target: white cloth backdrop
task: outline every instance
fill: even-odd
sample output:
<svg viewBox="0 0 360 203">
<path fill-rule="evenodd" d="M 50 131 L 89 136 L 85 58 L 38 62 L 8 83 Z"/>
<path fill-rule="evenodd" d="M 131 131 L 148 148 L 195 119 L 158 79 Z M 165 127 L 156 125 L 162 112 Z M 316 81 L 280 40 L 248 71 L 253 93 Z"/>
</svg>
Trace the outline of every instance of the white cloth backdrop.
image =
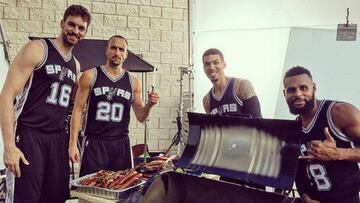
<svg viewBox="0 0 360 203">
<path fill-rule="evenodd" d="M 336 30 L 315 29 L 293 28 L 291 31 L 285 61 L 283 74 L 292 66 L 300 65 L 309 69 L 317 86 L 316 96 L 321 99 L 333 99 L 348 102 L 360 109 L 360 59 L 359 55 L 360 51 L 360 44 L 359 40 L 355 41 L 336 41 Z M 287 105 L 282 92 L 283 84 L 280 80 L 281 85 L 279 89 L 275 114 L 275 118 L 280 118 L 284 119 L 295 118 L 288 111 Z"/>
</svg>

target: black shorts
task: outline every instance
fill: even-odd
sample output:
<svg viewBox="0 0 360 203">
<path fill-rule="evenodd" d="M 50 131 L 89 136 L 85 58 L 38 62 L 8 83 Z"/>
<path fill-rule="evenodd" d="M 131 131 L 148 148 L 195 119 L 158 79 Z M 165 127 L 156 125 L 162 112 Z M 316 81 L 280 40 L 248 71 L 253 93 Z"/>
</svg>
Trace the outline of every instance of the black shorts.
<svg viewBox="0 0 360 203">
<path fill-rule="evenodd" d="M 112 139 L 101 139 L 87 136 L 83 138 L 82 146 L 80 170 L 80 177 L 84 176 L 88 174 L 94 173 L 100 170 L 110 170 L 114 171 L 128 169 L 133 167 L 132 153 L 131 152 L 129 136 L 123 136 L 118 138 Z"/>
<path fill-rule="evenodd" d="M 7 193 L 6 202 L 25 203 L 34 203 L 41 202 L 56 203 L 65 202 L 69 197 L 69 177 L 70 171 L 68 153 L 68 142 L 69 138 L 65 132 L 54 133 L 50 134 L 27 128 L 18 128 L 16 131 L 16 145 L 22 152 L 30 164 L 26 165 L 20 161 L 21 178 L 16 177 L 8 170 L 6 175 L 7 185 Z"/>
</svg>

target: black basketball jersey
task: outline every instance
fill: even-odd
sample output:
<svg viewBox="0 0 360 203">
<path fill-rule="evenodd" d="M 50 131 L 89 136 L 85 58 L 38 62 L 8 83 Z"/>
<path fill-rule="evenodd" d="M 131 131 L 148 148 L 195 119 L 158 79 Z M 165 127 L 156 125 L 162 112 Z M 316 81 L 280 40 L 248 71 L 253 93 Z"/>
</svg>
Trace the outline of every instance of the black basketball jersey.
<svg viewBox="0 0 360 203">
<path fill-rule="evenodd" d="M 211 115 L 212 114 L 219 114 L 236 113 L 240 114 L 243 113 L 243 103 L 239 97 L 238 97 L 235 84 L 236 80 L 235 78 L 230 78 L 230 79 L 220 96 L 220 97 L 215 96 L 214 92 L 214 88 L 211 88 L 208 94 L 210 110 Z"/>
<path fill-rule="evenodd" d="M 337 197 L 348 197 L 358 195 L 360 183 L 360 172 L 358 163 L 347 161 L 339 161 L 299 160 L 298 170 L 296 180 L 296 184 L 299 190 L 304 192 L 314 199 L 324 202 L 342 202 Z M 336 142 L 336 146 L 340 148 L 351 148 L 355 147 L 353 142 L 344 134 L 338 131 L 335 126 L 331 117 L 331 109 L 336 102 L 337 101 L 322 100 L 314 117 L 310 124 L 302 129 L 304 144 L 314 140 L 325 140 L 324 128 L 328 127 L 330 133 Z M 307 148 L 305 144 L 301 145 L 301 154 L 306 155 Z"/>
<path fill-rule="evenodd" d="M 124 69 L 117 79 L 112 79 L 107 73 L 103 65 L 92 69 L 95 76 L 89 95 L 84 131 L 85 136 L 105 137 L 109 138 L 119 136 L 124 136 L 128 135 L 129 131 L 130 111 L 133 100 L 133 86 L 130 74 Z"/>
<path fill-rule="evenodd" d="M 69 58 L 65 58 L 59 51 L 53 41 L 47 39 L 43 41 L 45 49 L 45 53 L 39 65 L 34 70 L 21 93 L 17 97 L 17 102 L 15 106 L 15 117 L 16 125 L 27 127 L 44 131 L 56 131 L 65 129 L 65 119 L 68 113 L 71 102 L 71 95 L 72 89 L 76 82 L 77 76 L 75 57 L 72 54 Z"/>
</svg>

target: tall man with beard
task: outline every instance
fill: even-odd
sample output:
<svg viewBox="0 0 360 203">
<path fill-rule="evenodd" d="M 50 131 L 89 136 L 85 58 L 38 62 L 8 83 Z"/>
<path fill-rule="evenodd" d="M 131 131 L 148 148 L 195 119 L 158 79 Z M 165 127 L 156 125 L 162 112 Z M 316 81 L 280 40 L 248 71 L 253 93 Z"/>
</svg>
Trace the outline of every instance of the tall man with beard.
<svg viewBox="0 0 360 203">
<path fill-rule="evenodd" d="M 69 164 L 67 155 L 68 137 L 65 132 L 65 118 L 68 112 L 70 96 L 77 79 L 77 75 L 81 66 L 72 54 L 72 49 L 85 35 L 91 20 L 91 17 L 87 9 L 79 5 L 71 5 L 65 12 L 60 24 L 61 33 L 56 39 L 36 40 L 32 41 L 25 45 L 13 61 L 8 72 L 4 86 L 1 93 L 0 103 L 1 127 L 4 144 L 4 162 L 7 169 L 7 191 L 6 202 L 50 202 L 54 203 L 63 202 L 69 197 Z M 12 105 L 16 97 L 16 106 Z"/>
<path fill-rule="evenodd" d="M 359 202 L 360 176 L 360 172 L 358 162 L 360 162 L 360 149 L 355 147 L 360 141 L 360 113 L 358 109 L 352 105 L 347 103 L 337 101 L 325 100 L 319 100 L 315 98 L 316 86 L 309 71 L 303 67 L 297 66 L 288 70 L 284 77 L 284 94 L 291 113 L 297 116 L 302 125 L 303 136 L 302 140 L 304 144 L 301 147 L 301 152 L 296 179 L 297 188 L 301 197 L 304 202 L 317 202 L 330 203 L 334 202 L 351 203 Z"/>
<path fill-rule="evenodd" d="M 81 121 L 83 110 L 86 105 L 86 112 L 83 130 L 85 137 L 83 140 L 81 157 L 80 172 L 80 177 L 101 170 L 119 170 L 131 168 L 133 164 L 132 159 L 129 136 L 130 109 L 132 107 L 136 117 L 139 122 L 143 122 L 148 116 L 152 107 L 158 102 L 159 97 L 157 93 L 153 91 L 148 93 L 148 103 L 144 106 L 141 96 L 141 87 L 139 79 L 131 75 L 128 71 L 123 68 L 123 64 L 128 55 L 127 49 L 128 45 L 127 40 L 123 37 L 119 35 L 114 35 L 109 40 L 106 48 L 107 64 L 85 71 L 81 76 L 73 110 L 71 122 L 69 149 L 69 157 L 72 162 L 76 162 L 80 161 L 80 154 L 77 145 L 78 134 L 80 130 L 82 121 Z"/>
</svg>

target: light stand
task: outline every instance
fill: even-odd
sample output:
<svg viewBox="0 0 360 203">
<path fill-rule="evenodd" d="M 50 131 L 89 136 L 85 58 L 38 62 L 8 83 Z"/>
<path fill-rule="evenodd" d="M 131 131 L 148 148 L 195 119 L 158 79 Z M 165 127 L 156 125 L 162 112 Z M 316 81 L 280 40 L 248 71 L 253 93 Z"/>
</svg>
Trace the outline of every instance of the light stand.
<svg viewBox="0 0 360 203">
<path fill-rule="evenodd" d="M 3 31 L 2 25 L 0 23 L 0 35 L 1 39 L 0 44 L 4 45 L 3 46 L 4 53 L 5 57 L 6 62 L 7 60 L 8 66 L 10 63 L 10 59 L 9 52 L 8 48 L 10 47 L 10 41 L 5 39 L 5 37 Z"/>
<path fill-rule="evenodd" d="M 192 93 L 191 84 L 193 77 L 193 70 L 188 67 L 179 67 L 180 73 L 180 79 L 178 80 L 180 84 L 180 95 L 178 109 L 176 110 L 177 112 L 176 122 L 177 126 L 177 132 L 174 136 L 171 144 L 165 153 L 166 154 L 168 154 L 171 148 L 175 145 L 177 145 L 177 155 L 179 155 L 182 153 L 181 146 L 184 145 L 184 138 L 182 134 L 183 126 L 182 127 L 183 119 L 183 114 L 184 104 L 183 99 L 184 95 L 183 90 L 183 84 L 184 76 L 185 74 L 189 75 L 189 94 L 190 100 L 189 98 L 190 106 L 190 112 L 192 109 Z"/>
<path fill-rule="evenodd" d="M 143 124 L 144 124 L 144 151 L 143 156 L 144 154 L 144 161 L 142 162 L 146 163 L 147 161 L 147 157 L 150 155 L 146 152 L 148 152 L 147 140 L 148 134 L 148 119 L 146 119 Z M 147 102 L 147 92 L 146 94 L 147 86 L 147 75 L 146 73 L 142 73 L 142 82 L 143 86 L 142 93 L 143 94 L 142 96 L 144 99 L 146 105 Z"/>
</svg>

